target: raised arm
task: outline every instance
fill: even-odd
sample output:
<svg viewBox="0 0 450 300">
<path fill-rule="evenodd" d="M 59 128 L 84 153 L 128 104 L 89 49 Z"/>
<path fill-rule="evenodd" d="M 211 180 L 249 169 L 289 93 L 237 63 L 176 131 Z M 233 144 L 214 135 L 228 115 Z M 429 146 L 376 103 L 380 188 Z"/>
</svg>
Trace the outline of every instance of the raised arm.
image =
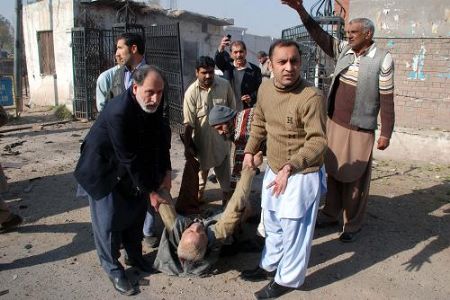
<svg viewBox="0 0 450 300">
<path fill-rule="evenodd" d="M 299 15 L 301 20 L 308 32 L 312 38 L 325 53 L 334 59 L 337 55 L 334 50 L 335 48 L 335 41 L 333 37 L 325 31 L 322 28 L 307 12 L 303 5 L 303 0 L 282 0 L 281 3 L 289 6 L 295 10 Z"/>
</svg>

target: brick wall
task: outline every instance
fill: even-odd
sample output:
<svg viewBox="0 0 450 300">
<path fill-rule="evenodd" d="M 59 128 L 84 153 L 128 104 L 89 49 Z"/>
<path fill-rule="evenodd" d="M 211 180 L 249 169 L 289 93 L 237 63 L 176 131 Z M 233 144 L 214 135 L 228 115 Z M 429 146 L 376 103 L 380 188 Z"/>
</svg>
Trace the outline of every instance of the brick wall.
<svg viewBox="0 0 450 300">
<path fill-rule="evenodd" d="M 395 96 L 396 126 L 428 129 L 433 128 L 450 130 L 450 38 L 377 38 L 376 41 L 380 48 L 388 49 L 391 53 L 395 61 Z"/>
</svg>

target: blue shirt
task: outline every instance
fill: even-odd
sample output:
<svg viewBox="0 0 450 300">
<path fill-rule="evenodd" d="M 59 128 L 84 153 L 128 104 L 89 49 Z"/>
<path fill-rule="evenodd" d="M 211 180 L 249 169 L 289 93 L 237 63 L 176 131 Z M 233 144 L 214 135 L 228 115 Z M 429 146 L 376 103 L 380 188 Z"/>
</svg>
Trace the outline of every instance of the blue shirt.
<svg viewBox="0 0 450 300">
<path fill-rule="evenodd" d="M 144 57 L 138 65 L 137 65 L 135 69 L 131 70 L 129 70 L 125 65 L 124 82 L 125 89 L 128 89 L 132 84 L 132 76 L 135 70 L 139 68 L 143 65 L 146 64 L 145 59 Z"/>
<path fill-rule="evenodd" d="M 120 66 L 118 65 L 117 65 L 105 71 L 100 74 L 97 80 L 96 87 L 96 103 L 97 111 L 100 112 L 102 111 L 105 105 L 107 95 L 111 87 L 114 75 Z"/>
</svg>

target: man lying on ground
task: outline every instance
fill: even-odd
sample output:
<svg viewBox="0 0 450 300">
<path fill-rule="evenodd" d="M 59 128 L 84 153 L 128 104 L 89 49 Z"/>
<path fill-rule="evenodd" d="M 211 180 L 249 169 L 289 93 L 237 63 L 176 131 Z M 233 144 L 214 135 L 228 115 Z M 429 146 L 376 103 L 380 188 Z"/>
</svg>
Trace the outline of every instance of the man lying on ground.
<svg viewBox="0 0 450 300">
<path fill-rule="evenodd" d="M 207 275 L 214 264 L 218 260 L 221 247 L 233 234 L 237 226 L 240 222 L 245 209 L 250 192 L 253 178 L 256 172 L 255 169 L 262 164 L 262 151 L 254 156 L 254 168 L 244 168 L 241 174 L 241 178 L 225 210 L 217 220 L 205 219 L 207 220 L 193 220 L 176 214 L 170 194 L 166 191 L 162 192 L 163 198 L 169 199 L 169 204 L 163 203 L 152 203 L 159 211 L 165 227 L 163 232 L 155 261 L 153 267 L 158 270 L 168 275 L 185 276 L 200 276 Z"/>
</svg>

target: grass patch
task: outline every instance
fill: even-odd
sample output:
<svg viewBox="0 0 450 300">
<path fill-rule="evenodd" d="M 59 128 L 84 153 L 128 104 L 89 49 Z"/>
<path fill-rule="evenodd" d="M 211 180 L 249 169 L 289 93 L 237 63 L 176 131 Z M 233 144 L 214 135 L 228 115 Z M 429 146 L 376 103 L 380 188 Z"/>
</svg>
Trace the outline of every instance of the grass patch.
<svg viewBox="0 0 450 300">
<path fill-rule="evenodd" d="M 65 105 L 58 105 L 57 107 L 56 105 L 53 111 L 53 112 L 57 119 L 62 120 L 69 120 L 73 119 L 73 116 L 71 112 L 67 108 Z"/>
</svg>

